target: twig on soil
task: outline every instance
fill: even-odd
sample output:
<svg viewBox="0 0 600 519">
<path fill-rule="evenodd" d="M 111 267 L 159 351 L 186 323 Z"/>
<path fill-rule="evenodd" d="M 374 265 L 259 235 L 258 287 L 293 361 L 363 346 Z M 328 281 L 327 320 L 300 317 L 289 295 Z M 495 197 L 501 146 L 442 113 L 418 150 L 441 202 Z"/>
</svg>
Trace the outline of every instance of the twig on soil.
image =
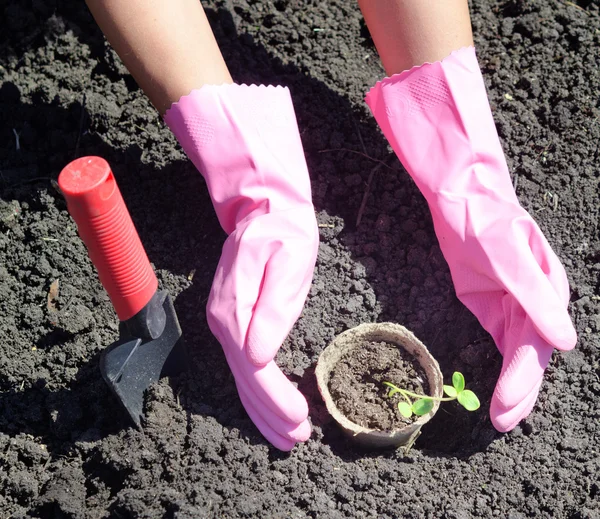
<svg viewBox="0 0 600 519">
<path fill-rule="evenodd" d="M 62 314 L 65 315 L 67 310 L 71 304 L 74 299 L 74 296 L 71 296 L 67 302 L 64 306 L 61 311 Z"/>
<path fill-rule="evenodd" d="M 361 156 L 374 162 L 378 163 L 391 170 L 396 171 L 395 169 L 387 164 L 383 161 L 379 159 L 374 158 L 362 152 L 345 148 L 338 148 L 336 149 L 327 149 L 319 150 L 318 153 L 339 152 L 346 152 L 356 154 Z"/>
<path fill-rule="evenodd" d="M 318 227 L 321 228 L 328 228 L 332 229 L 335 228 L 335 224 L 318 224 Z"/>
<path fill-rule="evenodd" d="M 360 143 L 364 154 L 367 155 L 367 152 L 365 144 L 361 134 L 359 126 L 354 119 L 355 118 L 352 118 L 353 126 L 354 124 Z"/>
<path fill-rule="evenodd" d="M 76 142 L 74 154 L 74 158 L 78 158 L 78 154 L 83 127 L 85 116 L 86 95 L 84 91 L 81 106 L 79 126 L 77 139 Z"/>
<path fill-rule="evenodd" d="M 549 144 L 547 144 L 545 148 L 537 155 L 536 160 L 539 160 L 542 156 L 544 154 L 548 151 L 553 144 L 551 141 Z"/>
<path fill-rule="evenodd" d="M 590 14 L 582 7 L 578 5 L 573 2 L 567 0 L 563 0 L 563 2 L 565 5 L 573 7 L 583 12 L 587 15 L 589 16 Z"/>
<path fill-rule="evenodd" d="M 434 344 L 435 344 L 442 329 L 443 328 L 439 327 L 431 343 L 430 348 L 432 348 Z"/>
<path fill-rule="evenodd" d="M 52 459 L 52 457 L 53 456 L 49 455 L 47 460 L 44 465 L 42 469 L 42 471 L 45 471 L 50 463 Z"/>
<path fill-rule="evenodd" d="M 15 128 L 12 128 L 13 133 L 15 137 L 15 139 L 16 151 L 20 151 L 20 135 L 16 130 Z"/>
<path fill-rule="evenodd" d="M 365 191 L 357 214 L 356 225 L 357 229 L 361 222 L 364 211 L 365 210 L 373 179 L 376 172 L 381 166 L 381 164 L 377 164 L 370 172 Z"/>
<path fill-rule="evenodd" d="M 59 280 L 58 278 L 52 282 L 49 289 L 47 296 L 47 308 L 49 312 L 53 313 L 57 313 L 57 304 L 59 293 Z"/>
<path fill-rule="evenodd" d="M 557 194 L 547 191 L 543 196 L 543 200 L 545 205 L 547 205 L 549 198 L 552 202 L 552 206 L 555 213 L 558 208 L 558 203 L 559 197 Z"/>
<path fill-rule="evenodd" d="M 42 240 L 47 241 L 56 242 L 60 241 L 58 239 L 46 237 L 42 237 Z"/>
<path fill-rule="evenodd" d="M 147 130 L 144 128 L 136 124 L 133 124 L 134 127 L 139 130 L 143 133 L 146 133 Z"/>
</svg>

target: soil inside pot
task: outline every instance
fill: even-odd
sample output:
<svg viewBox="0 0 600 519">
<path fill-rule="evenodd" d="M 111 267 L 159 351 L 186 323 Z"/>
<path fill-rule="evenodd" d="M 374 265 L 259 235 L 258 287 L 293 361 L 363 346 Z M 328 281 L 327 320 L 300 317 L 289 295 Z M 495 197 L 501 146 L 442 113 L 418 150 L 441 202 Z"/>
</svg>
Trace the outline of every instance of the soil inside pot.
<svg viewBox="0 0 600 519">
<path fill-rule="evenodd" d="M 384 342 L 368 342 L 363 345 L 350 351 L 341 358 L 331 376 L 329 383 L 329 390 L 338 409 L 351 421 L 366 428 L 381 430 L 391 430 L 400 428 L 415 421 L 417 417 L 405 418 L 400 415 L 397 405 L 401 396 L 397 394 L 391 398 L 387 397 L 388 389 L 382 382 L 388 381 L 402 388 L 418 394 L 429 395 L 429 387 L 425 373 L 413 356 L 395 345 Z"/>
</svg>

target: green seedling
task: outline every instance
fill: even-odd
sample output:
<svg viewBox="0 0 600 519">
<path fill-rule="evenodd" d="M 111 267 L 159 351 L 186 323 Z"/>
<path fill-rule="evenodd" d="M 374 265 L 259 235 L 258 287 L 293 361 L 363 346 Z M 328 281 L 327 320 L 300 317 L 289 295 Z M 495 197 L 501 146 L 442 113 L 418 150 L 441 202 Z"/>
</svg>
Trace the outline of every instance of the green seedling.
<svg viewBox="0 0 600 519">
<path fill-rule="evenodd" d="M 435 401 L 452 401 L 457 400 L 459 404 L 469 411 L 475 411 L 481 406 L 478 397 L 471 390 L 465 389 L 465 379 L 461 372 L 454 372 L 452 379 L 452 386 L 448 385 L 443 385 L 443 390 L 447 397 L 442 398 L 420 395 L 398 387 L 390 382 L 383 382 L 384 385 L 390 388 L 388 398 L 398 393 L 405 399 L 398 403 L 398 410 L 403 417 L 409 418 L 413 415 L 422 416 L 430 412 L 433 408 Z"/>
</svg>

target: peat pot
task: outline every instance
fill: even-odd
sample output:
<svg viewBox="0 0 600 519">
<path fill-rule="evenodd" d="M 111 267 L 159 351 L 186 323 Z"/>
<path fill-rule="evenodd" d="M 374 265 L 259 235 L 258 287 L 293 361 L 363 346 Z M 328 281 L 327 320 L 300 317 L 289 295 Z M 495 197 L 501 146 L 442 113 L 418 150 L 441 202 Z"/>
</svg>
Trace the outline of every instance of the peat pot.
<svg viewBox="0 0 600 519">
<path fill-rule="evenodd" d="M 363 446 L 374 448 L 401 447 L 409 448 L 420 433 L 421 427 L 431 419 L 439 408 L 440 401 L 435 401 L 432 410 L 411 423 L 396 429 L 388 430 L 369 429 L 354 423 L 343 414 L 336 405 L 329 390 L 330 380 L 340 359 L 355 350 L 357 351 L 368 342 L 384 342 L 402 349 L 413 357 L 414 361 L 420 365 L 427 379 L 430 391 L 428 396 L 443 397 L 443 378 L 438 364 L 426 347 L 414 334 L 399 324 L 389 323 L 365 323 L 344 332 L 336 337 L 321 354 L 317 363 L 316 374 L 319 390 L 325 402 L 328 411 L 349 437 Z"/>
</svg>

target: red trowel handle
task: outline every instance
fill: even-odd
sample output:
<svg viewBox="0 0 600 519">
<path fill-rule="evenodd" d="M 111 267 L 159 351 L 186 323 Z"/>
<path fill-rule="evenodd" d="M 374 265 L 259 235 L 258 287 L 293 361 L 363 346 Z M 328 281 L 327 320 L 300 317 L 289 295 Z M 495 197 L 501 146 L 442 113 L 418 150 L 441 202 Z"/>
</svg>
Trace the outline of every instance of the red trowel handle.
<svg viewBox="0 0 600 519">
<path fill-rule="evenodd" d="M 126 321 L 138 313 L 150 300 L 157 289 L 158 283 L 108 163 L 103 158 L 91 156 L 79 158 L 66 166 L 59 175 L 59 186 L 67 201 L 68 209 L 77 225 L 80 236 L 86 245 L 91 259 L 98 272 L 101 283 L 109 295 L 120 321 Z"/>
</svg>

